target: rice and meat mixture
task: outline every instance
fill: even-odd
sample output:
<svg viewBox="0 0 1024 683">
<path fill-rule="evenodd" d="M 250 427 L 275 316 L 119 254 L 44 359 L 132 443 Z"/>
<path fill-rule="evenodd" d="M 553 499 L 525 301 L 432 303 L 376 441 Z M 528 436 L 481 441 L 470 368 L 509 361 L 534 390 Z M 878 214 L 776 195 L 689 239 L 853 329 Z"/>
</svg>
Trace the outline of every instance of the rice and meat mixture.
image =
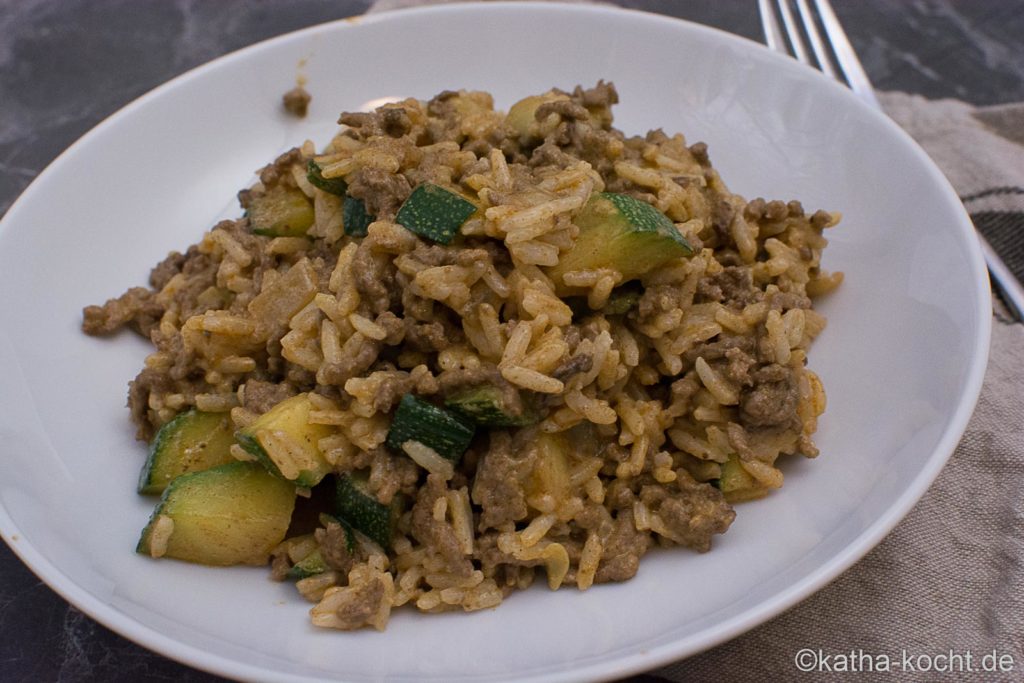
<svg viewBox="0 0 1024 683">
<path fill-rule="evenodd" d="M 826 324 L 811 299 L 837 287 L 842 274 L 822 271 L 823 229 L 838 223 L 837 213 L 806 211 L 798 201 L 747 200 L 729 191 L 711 164 L 706 146 L 657 130 L 631 138 L 611 126 L 615 87 L 601 81 L 595 86 L 528 97 L 503 114 L 485 92 L 445 91 L 428 101 L 406 100 L 340 116 L 341 131 L 319 155 L 311 142 L 283 154 L 259 172 L 259 182 L 238 194 L 246 216 L 217 224 L 183 254 L 173 253 L 151 271 L 150 284 L 84 311 L 84 332 L 101 335 L 128 325 L 157 347 L 130 386 L 128 403 L 141 440 L 154 440 L 143 479 L 164 496 L 140 541 L 139 552 L 212 564 L 270 563 L 276 579 L 295 578 L 316 625 L 341 629 L 384 628 L 392 608 L 409 603 L 426 612 L 491 608 L 541 575 L 552 589 L 630 579 L 653 546 L 683 546 L 703 553 L 734 519 L 733 503 L 762 496 L 783 483 L 780 454 L 818 455 L 811 438 L 826 402 L 820 381 L 806 366 L 807 349 Z M 238 525 L 210 531 L 195 524 L 217 500 Z M 198 437 L 175 426 L 184 419 Z"/>
</svg>

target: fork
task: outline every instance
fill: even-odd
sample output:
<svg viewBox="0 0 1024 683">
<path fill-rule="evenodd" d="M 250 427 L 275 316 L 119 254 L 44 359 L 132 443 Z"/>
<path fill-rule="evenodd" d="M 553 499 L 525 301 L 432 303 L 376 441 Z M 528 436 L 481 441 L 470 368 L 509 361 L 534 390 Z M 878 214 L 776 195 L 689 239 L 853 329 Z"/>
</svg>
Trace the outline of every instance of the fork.
<svg viewBox="0 0 1024 683">
<path fill-rule="evenodd" d="M 809 0 L 757 0 L 767 46 L 774 50 L 793 57 L 805 64 L 817 68 L 830 77 L 849 86 L 855 95 L 872 107 L 881 111 L 881 107 L 875 95 L 872 85 L 828 0 L 813 0 L 814 12 Z M 1024 321 L 1024 288 L 996 253 L 981 233 L 976 231 L 992 282 L 998 290 L 1016 321 Z M 824 30 L 824 37 L 819 29 L 819 21 Z"/>
</svg>

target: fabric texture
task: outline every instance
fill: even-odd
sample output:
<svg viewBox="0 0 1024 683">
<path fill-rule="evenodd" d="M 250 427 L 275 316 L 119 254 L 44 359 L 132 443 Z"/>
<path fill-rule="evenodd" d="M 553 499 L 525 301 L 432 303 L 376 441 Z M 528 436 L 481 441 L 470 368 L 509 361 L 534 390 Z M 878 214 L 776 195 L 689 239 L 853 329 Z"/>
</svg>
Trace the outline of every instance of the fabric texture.
<svg viewBox="0 0 1024 683">
<path fill-rule="evenodd" d="M 825 588 L 782 615 L 718 647 L 650 672 L 639 679 L 696 682 L 800 680 L 915 681 L 955 680 L 1024 681 L 1024 325 L 1013 323 L 996 297 L 989 365 L 977 408 L 958 447 L 930 489 L 908 515 L 874 550 Z M 885 112 L 916 139 L 948 177 L 978 227 L 1014 273 L 1024 280 L 1024 103 L 978 108 L 956 100 L 931 101 L 903 93 L 878 93 Z M 824 658 L 832 673 L 820 666 L 802 673 L 795 660 L 803 649 Z M 431 0 L 377 0 L 370 12 L 429 4 Z M 846 675 L 837 670 L 845 666 L 857 670 Z M 885 657 L 890 663 L 890 671 L 881 671 Z"/>
</svg>

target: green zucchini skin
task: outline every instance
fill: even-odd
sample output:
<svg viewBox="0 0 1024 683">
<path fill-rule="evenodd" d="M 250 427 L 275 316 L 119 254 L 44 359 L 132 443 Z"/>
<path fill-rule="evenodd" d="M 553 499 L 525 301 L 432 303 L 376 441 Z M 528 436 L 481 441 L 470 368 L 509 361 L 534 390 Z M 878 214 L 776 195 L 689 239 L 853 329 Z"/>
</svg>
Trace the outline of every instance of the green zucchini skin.
<svg viewBox="0 0 1024 683">
<path fill-rule="evenodd" d="M 263 194 L 255 196 L 251 199 L 247 214 L 253 233 L 260 235 L 274 237 L 298 237 L 305 236 L 308 229 L 313 225 L 315 218 L 313 205 L 300 189 L 274 185 Z"/>
<path fill-rule="evenodd" d="M 368 227 L 376 218 L 367 212 L 365 204 L 363 200 L 346 196 L 343 205 L 343 227 L 345 234 L 355 237 L 365 237 L 368 233 Z"/>
<path fill-rule="evenodd" d="M 573 221 L 581 229 L 572 249 L 560 256 L 558 264 L 546 269 L 556 286 L 556 293 L 563 297 L 581 293 L 579 289 L 565 285 L 561 277 L 567 272 L 610 268 L 622 274 L 624 282 L 636 279 L 673 259 L 693 255 L 693 248 L 668 217 L 649 204 L 630 196 L 616 193 L 598 193 L 593 195 Z"/>
<path fill-rule="evenodd" d="M 324 178 L 322 174 L 322 169 L 316 161 L 311 159 L 307 165 L 307 180 L 315 187 L 325 192 L 339 196 L 345 196 L 347 189 L 347 182 L 342 178 Z"/>
<path fill-rule="evenodd" d="M 146 495 L 159 495 L 178 476 L 186 473 L 199 471 L 236 461 L 230 452 L 231 445 L 235 443 L 230 420 L 225 413 L 207 413 L 192 409 L 178 415 L 161 427 L 151 443 L 147 459 L 141 471 L 138 486 L 138 493 Z"/>
<path fill-rule="evenodd" d="M 401 499 L 396 496 L 391 505 L 386 505 L 378 501 L 374 495 L 369 491 L 365 474 L 357 473 L 346 473 L 338 476 L 335 503 L 336 515 L 347 531 L 350 527 L 365 535 L 386 550 L 391 548 L 392 538 L 401 510 Z M 349 532 L 349 550 L 353 550 L 354 542 Z"/>
<path fill-rule="evenodd" d="M 319 574 L 328 570 L 326 563 L 320 550 L 316 549 L 300 561 L 291 567 L 285 577 L 294 580 L 298 580 Z"/>
<path fill-rule="evenodd" d="M 465 388 L 445 398 L 446 407 L 467 417 L 477 425 L 489 427 L 509 427 L 526 426 L 540 421 L 540 415 L 529 406 L 524 406 L 521 412 L 516 414 L 504 403 L 502 391 L 496 387 L 489 385 Z"/>
<path fill-rule="evenodd" d="M 457 194 L 434 184 L 424 183 L 416 188 L 400 208 L 396 216 L 396 222 L 420 236 L 443 245 L 450 244 L 462 225 L 476 210 L 475 205 Z"/>
<path fill-rule="evenodd" d="M 331 427 L 308 423 L 311 404 L 307 394 L 300 394 L 280 402 L 247 427 L 236 432 L 235 437 L 242 448 L 252 455 L 270 472 L 303 487 L 315 487 L 331 470 L 331 466 L 324 458 L 317 445 L 320 439 L 332 433 Z M 282 471 L 283 464 L 275 461 L 273 456 L 260 441 L 260 433 L 262 429 L 284 431 L 300 447 L 304 462 L 295 463 L 298 467 L 296 476 L 289 478 Z"/>
<path fill-rule="evenodd" d="M 718 488 L 724 493 L 733 493 L 738 491 L 757 487 L 757 481 L 741 466 L 738 456 L 731 454 L 726 462 L 721 464 L 721 476 L 718 480 Z"/>
<path fill-rule="evenodd" d="M 438 407 L 412 394 L 406 394 L 400 402 L 386 439 L 386 445 L 399 453 L 404 452 L 401 445 L 408 441 L 417 441 L 431 448 L 443 457 L 457 464 L 469 446 L 475 433 L 475 427 L 470 420 L 453 411 Z"/>
<path fill-rule="evenodd" d="M 152 535 L 160 517 L 167 516 L 175 523 L 162 556 L 206 565 L 225 566 L 239 564 L 262 564 L 266 562 L 272 549 L 284 539 L 295 504 L 295 486 L 272 475 L 257 463 L 238 461 L 198 472 L 184 474 L 174 479 L 164 492 L 140 538 L 136 551 L 142 554 L 151 554 Z"/>
</svg>

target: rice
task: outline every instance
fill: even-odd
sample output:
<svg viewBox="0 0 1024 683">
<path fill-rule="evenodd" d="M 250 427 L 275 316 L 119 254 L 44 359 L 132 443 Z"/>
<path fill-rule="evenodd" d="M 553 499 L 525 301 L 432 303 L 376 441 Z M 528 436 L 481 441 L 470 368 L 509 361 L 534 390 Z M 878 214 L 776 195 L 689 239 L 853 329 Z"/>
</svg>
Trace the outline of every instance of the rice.
<svg viewBox="0 0 1024 683">
<path fill-rule="evenodd" d="M 632 578 L 648 548 L 680 545 L 703 553 L 734 519 L 733 503 L 760 498 L 783 486 L 780 456 L 819 454 L 811 438 L 827 402 L 820 378 L 806 367 L 808 349 L 827 324 L 811 301 L 838 288 L 843 275 L 822 270 L 823 230 L 838 224 L 839 214 L 807 211 L 797 202 L 747 200 L 729 191 L 710 162 L 705 145 L 659 131 L 632 138 L 611 127 L 615 88 L 603 84 L 526 98 L 504 115 L 485 92 L 446 92 L 426 102 L 409 99 L 384 105 L 374 112 L 342 114 L 343 128 L 319 155 L 310 141 L 261 170 L 259 183 L 239 195 L 249 217 L 218 223 L 186 255 L 173 254 L 153 271 L 151 285 L 85 311 L 84 330 L 102 335 L 128 323 L 157 346 L 129 391 L 129 405 L 141 438 L 148 440 L 174 417 L 192 409 L 225 416 L 233 430 L 247 430 L 264 451 L 258 457 L 238 443 L 225 447 L 228 460 L 273 463 L 275 475 L 296 483 L 296 492 L 321 520 L 314 530 L 270 544 L 273 577 L 297 576 L 296 591 L 313 604 L 312 623 L 341 630 L 385 627 L 392 610 L 406 604 L 425 612 L 490 609 L 544 573 L 550 588 L 579 587 Z M 563 268 L 582 241 L 587 213 L 599 198 L 615 196 L 655 209 L 693 252 L 638 265 L 628 238 L 614 244 L 614 255 Z M 463 430 L 471 417 L 458 397 L 482 390 L 499 407 L 499 424 L 477 420 L 463 453 L 450 454 L 428 434 L 389 440 L 398 407 L 408 395 L 448 413 Z M 414 189 L 430 182 L 472 206 L 452 244 L 437 243 L 405 226 L 397 214 Z M 333 485 L 359 480 L 387 530 L 337 522 Z M 288 197 L 305 229 L 275 228 L 254 234 L 260 200 L 274 193 Z M 173 556 L 174 518 L 158 513 L 147 534 L 152 557 Z M 293 396 L 306 397 L 301 421 L 265 425 L 261 418 Z M 354 229 L 354 211 L 368 215 L 363 233 Z"/>
</svg>

